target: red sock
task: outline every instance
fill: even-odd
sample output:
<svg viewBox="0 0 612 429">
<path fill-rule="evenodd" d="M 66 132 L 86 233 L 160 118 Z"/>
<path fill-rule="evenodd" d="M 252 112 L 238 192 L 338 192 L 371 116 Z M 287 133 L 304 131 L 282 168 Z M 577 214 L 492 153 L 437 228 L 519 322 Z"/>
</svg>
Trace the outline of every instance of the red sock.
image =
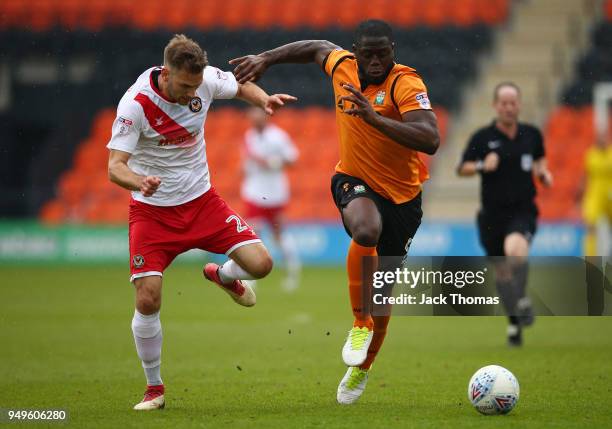
<svg viewBox="0 0 612 429">
<path fill-rule="evenodd" d="M 376 247 L 364 247 L 351 240 L 347 258 L 347 267 L 349 283 L 349 292 L 352 309 L 355 319 L 354 326 L 359 327 L 367 327 L 371 330 L 374 324 L 370 313 L 371 283 L 371 276 L 367 276 L 370 281 L 363 285 L 362 273 L 364 265 L 364 256 L 377 256 Z M 376 261 L 366 261 L 366 267 L 376 267 Z"/>
</svg>

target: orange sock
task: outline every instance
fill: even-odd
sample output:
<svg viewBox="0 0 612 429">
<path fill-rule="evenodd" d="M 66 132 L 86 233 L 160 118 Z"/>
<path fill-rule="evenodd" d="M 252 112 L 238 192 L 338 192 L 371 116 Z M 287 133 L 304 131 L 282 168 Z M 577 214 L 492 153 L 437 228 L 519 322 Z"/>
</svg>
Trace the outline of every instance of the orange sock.
<svg viewBox="0 0 612 429">
<path fill-rule="evenodd" d="M 371 281 L 364 285 L 362 277 L 363 259 L 364 256 L 377 256 L 376 247 L 364 247 L 351 240 L 347 258 L 347 269 L 348 273 L 350 301 L 355 319 L 354 326 L 359 327 L 367 327 L 371 330 L 374 324 L 370 312 Z M 365 264 L 373 267 L 377 264 Z"/>
<path fill-rule="evenodd" d="M 391 316 L 373 316 L 374 332 L 372 340 L 367 353 L 367 357 L 363 364 L 360 367 L 361 369 L 368 370 L 371 366 L 375 359 L 384 341 L 385 335 L 386 337 L 387 327 Z"/>
</svg>

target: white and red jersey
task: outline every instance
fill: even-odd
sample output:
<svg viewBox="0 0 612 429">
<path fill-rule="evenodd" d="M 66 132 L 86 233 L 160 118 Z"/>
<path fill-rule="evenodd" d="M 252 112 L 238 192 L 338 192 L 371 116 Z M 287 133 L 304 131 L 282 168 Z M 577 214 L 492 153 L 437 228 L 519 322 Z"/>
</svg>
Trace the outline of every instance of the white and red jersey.
<svg viewBox="0 0 612 429">
<path fill-rule="evenodd" d="M 275 125 L 268 124 L 261 133 L 255 129 L 249 129 L 245 135 L 246 155 L 244 165 L 245 178 L 242 184 L 241 194 L 244 200 L 261 207 L 275 207 L 285 205 L 289 199 L 289 183 L 283 168 L 284 164 L 294 162 L 298 156 L 298 152 L 287 133 Z"/>
<path fill-rule="evenodd" d="M 150 197 L 145 197 L 138 191 L 131 192 L 134 200 L 157 206 L 176 206 L 193 200 L 208 191 L 211 186 L 205 148 L 204 125 L 209 107 L 213 99 L 225 99 L 234 98 L 239 87 L 232 73 L 223 71 L 208 65 L 204 70 L 203 82 L 197 90 L 196 95 L 187 106 L 169 101 L 153 83 L 153 75 L 162 68 L 154 67 L 146 70 L 127 91 L 119 102 L 117 113 L 112 129 L 112 137 L 106 148 L 127 152 L 131 154 L 128 165 L 136 174 L 160 177 L 162 183 L 155 194 Z"/>
</svg>

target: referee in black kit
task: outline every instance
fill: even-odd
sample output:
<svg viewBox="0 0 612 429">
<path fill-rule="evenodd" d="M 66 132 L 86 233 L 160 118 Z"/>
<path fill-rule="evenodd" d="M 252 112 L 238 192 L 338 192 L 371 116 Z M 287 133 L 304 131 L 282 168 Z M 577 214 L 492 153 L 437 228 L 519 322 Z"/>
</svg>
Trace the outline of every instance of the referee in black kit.
<svg viewBox="0 0 612 429">
<path fill-rule="evenodd" d="M 481 208 L 477 217 L 480 240 L 488 256 L 509 256 L 507 261 L 496 262 L 496 286 L 509 316 L 508 343 L 512 346 L 520 346 L 522 342 L 522 326 L 530 326 L 534 320 L 530 301 L 525 292 L 528 272 L 527 260 L 530 243 L 536 231 L 538 211 L 534 201 L 536 193 L 534 175 L 547 187 L 552 186 L 552 176 L 546 164 L 542 134 L 534 126 L 518 122 L 521 97 L 520 87 L 511 82 L 503 82 L 494 87 L 493 106 L 496 112 L 496 118 L 490 125 L 480 129 L 472 136 L 463 155 L 458 171 L 459 176 L 481 175 Z"/>
</svg>

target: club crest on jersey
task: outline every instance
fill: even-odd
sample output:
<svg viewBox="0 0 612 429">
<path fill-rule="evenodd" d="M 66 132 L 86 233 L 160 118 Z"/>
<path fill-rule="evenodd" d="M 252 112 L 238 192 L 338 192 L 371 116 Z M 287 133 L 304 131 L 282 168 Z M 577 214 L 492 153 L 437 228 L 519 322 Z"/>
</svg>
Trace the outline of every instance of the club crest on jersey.
<svg viewBox="0 0 612 429">
<path fill-rule="evenodd" d="M 353 189 L 355 194 L 364 193 L 366 192 L 366 189 L 364 185 L 355 185 Z"/>
<path fill-rule="evenodd" d="M 342 186 L 344 192 L 348 192 L 350 188 L 350 184 L 347 182 L 345 182 Z"/>
<path fill-rule="evenodd" d="M 134 268 L 140 268 L 145 265 L 145 260 L 143 256 L 139 254 L 133 256 L 133 260 L 132 260 Z"/>
<path fill-rule="evenodd" d="M 379 91 L 376 95 L 374 102 L 374 105 L 383 105 L 386 93 L 385 91 Z"/>
<path fill-rule="evenodd" d="M 202 108 L 202 101 L 200 97 L 195 97 L 190 100 L 189 107 L 190 110 L 195 113 L 199 112 Z"/>
</svg>

